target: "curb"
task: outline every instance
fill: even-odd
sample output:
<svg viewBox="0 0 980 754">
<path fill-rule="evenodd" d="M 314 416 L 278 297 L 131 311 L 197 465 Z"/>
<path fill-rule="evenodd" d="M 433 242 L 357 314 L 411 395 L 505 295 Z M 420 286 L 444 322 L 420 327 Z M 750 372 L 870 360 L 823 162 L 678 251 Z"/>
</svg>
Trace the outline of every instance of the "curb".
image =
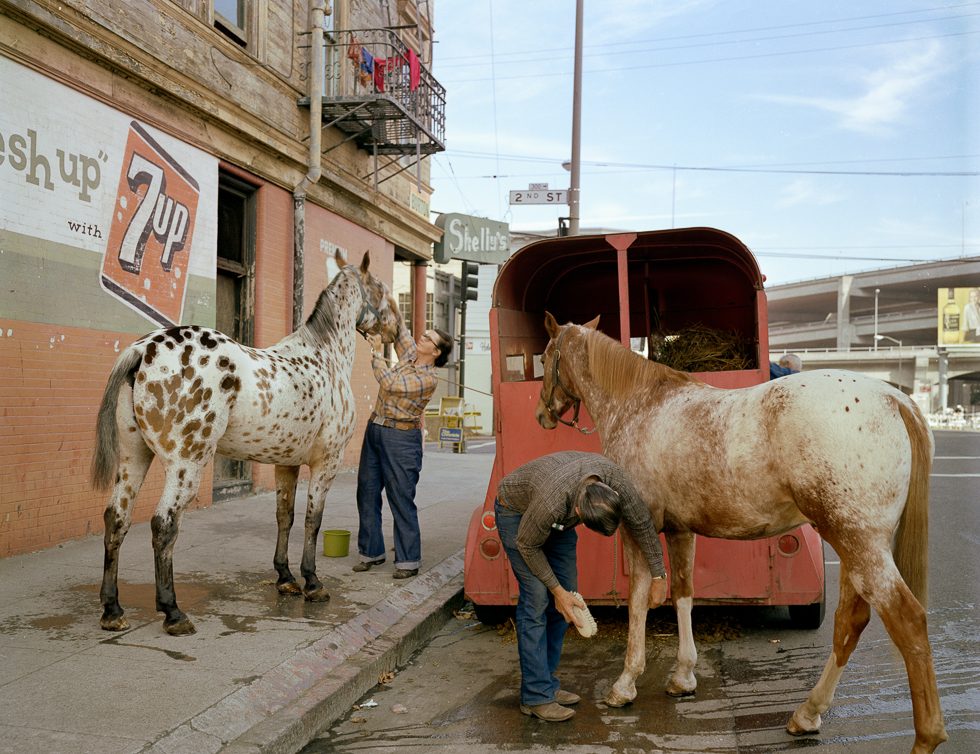
<svg viewBox="0 0 980 754">
<path fill-rule="evenodd" d="M 303 748 L 322 730 L 348 712 L 357 699 L 377 684 L 379 676 L 403 663 L 437 632 L 462 602 L 463 549 L 351 620 L 324 635 L 321 639 L 264 675 L 163 736 L 143 751 L 161 754 L 224 752 L 231 754 L 292 754 Z"/>
</svg>

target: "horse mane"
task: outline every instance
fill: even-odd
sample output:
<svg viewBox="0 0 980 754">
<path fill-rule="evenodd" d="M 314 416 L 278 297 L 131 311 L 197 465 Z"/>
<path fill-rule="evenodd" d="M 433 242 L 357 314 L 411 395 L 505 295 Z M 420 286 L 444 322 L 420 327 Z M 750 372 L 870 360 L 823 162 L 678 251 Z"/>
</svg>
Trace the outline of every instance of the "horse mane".
<svg viewBox="0 0 980 754">
<path fill-rule="evenodd" d="M 606 391 L 618 394 L 629 394 L 648 387 L 654 383 L 671 382 L 675 384 L 698 382 L 695 378 L 686 373 L 675 370 L 653 361 L 648 360 L 626 348 L 622 344 L 597 330 L 591 330 L 586 336 L 588 366 L 593 380 Z"/>
<path fill-rule="evenodd" d="M 322 344 L 326 342 L 331 334 L 338 329 L 337 314 L 337 306 L 334 300 L 333 292 L 346 268 L 342 268 L 326 288 L 319 294 L 317 302 L 305 323 L 305 329 Z"/>
</svg>

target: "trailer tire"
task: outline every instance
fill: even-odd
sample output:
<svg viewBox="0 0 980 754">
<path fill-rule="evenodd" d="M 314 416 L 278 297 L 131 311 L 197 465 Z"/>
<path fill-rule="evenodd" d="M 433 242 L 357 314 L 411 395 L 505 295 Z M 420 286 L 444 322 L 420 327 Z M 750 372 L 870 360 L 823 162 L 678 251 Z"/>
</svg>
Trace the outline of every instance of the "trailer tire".
<svg viewBox="0 0 980 754">
<path fill-rule="evenodd" d="M 826 597 L 824 592 L 818 602 L 805 605 L 789 605 L 789 612 L 790 620 L 794 628 L 802 630 L 817 630 L 821 625 L 825 616 L 826 602 Z"/>
<path fill-rule="evenodd" d="M 500 605 L 486 605 L 474 604 L 474 611 L 477 618 L 480 622 L 488 626 L 497 626 L 503 623 L 514 615 L 514 609 L 512 606 Z"/>
</svg>

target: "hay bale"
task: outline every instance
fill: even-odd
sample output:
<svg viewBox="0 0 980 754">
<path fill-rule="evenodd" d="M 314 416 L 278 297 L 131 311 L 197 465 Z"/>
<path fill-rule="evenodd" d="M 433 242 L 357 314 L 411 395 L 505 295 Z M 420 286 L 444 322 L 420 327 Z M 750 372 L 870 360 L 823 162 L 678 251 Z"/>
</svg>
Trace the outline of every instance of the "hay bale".
<svg viewBox="0 0 980 754">
<path fill-rule="evenodd" d="M 651 335 L 649 339 L 649 358 L 674 369 L 687 372 L 708 372 L 751 369 L 755 368 L 754 343 L 733 332 L 710 329 L 698 323 L 674 332 Z"/>
</svg>

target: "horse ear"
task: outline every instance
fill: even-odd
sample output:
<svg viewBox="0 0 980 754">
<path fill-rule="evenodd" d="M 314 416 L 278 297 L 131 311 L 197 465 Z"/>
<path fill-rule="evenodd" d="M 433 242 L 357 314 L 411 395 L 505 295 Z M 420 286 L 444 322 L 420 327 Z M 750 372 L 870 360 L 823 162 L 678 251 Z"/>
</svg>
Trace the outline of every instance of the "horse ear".
<svg viewBox="0 0 980 754">
<path fill-rule="evenodd" d="M 370 265 L 370 251 L 365 251 L 360 267 L 362 273 L 367 273 Z"/>
<path fill-rule="evenodd" d="M 594 319 L 584 324 L 583 327 L 594 330 L 596 329 L 601 315 L 597 315 Z"/>
<path fill-rule="evenodd" d="M 550 339 L 551 338 L 555 338 L 558 333 L 560 328 L 553 315 L 546 311 L 545 314 L 545 327 Z"/>
<path fill-rule="evenodd" d="M 335 260 L 339 268 L 343 268 L 348 262 L 339 248 L 335 249 Z"/>
</svg>

